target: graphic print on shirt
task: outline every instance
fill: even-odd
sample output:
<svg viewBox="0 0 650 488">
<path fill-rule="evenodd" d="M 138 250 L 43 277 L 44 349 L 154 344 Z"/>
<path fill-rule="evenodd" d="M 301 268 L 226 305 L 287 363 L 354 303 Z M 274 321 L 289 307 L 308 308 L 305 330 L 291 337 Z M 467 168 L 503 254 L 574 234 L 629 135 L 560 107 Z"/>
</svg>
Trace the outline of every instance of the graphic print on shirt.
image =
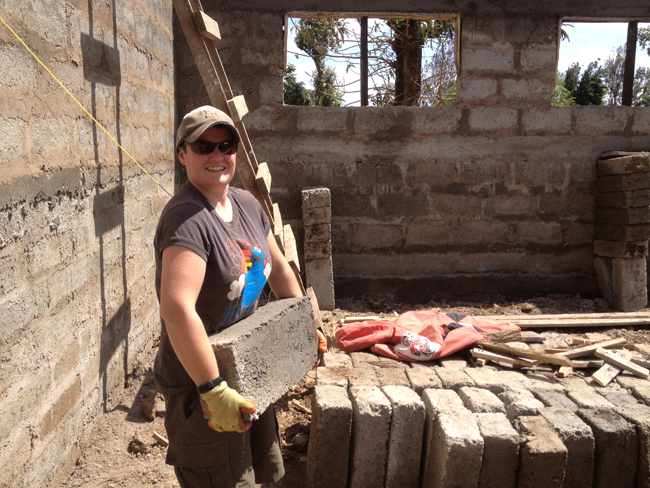
<svg viewBox="0 0 650 488">
<path fill-rule="evenodd" d="M 255 310 L 259 296 L 265 285 L 271 270 L 271 266 L 259 246 L 255 246 L 245 239 L 239 239 L 229 238 L 226 243 L 226 248 L 232 261 L 230 275 L 237 278 L 231 282 L 230 289 L 227 296 L 230 301 L 229 305 L 221 316 L 219 328 L 224 328 L 235 322 L 238 317 L 248 315 Z"/>
</svg>

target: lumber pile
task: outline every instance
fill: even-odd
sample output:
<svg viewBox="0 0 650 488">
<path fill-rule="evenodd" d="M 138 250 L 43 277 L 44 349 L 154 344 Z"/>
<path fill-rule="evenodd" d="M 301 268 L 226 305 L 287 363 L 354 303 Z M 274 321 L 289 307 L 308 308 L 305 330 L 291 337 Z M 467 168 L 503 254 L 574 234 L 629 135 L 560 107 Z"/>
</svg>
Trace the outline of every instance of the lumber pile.
<svg viewBox="0 0 650 488">
<path fill-rule="evenodd" d="M 631 344 L 624 338 L 604 340 L 591 340 L 576 336 L 572 338 L 573 346 L 565 348 L 546 348 L 542 351 L 523 348 L 526 342 L 543 342 L 543 336 L 532 332 L 505 331 L 487 335 L 489 340 L 479 340 L 469 352 L 477 366 L 482 366 L 489 362 L 515 368 L 534 368 L 539 365 L 552 365 L 555 369 L 555 375 L 561 378 L 571 375 L 576 369 L 595 370 L 590 378 L 599 386 L 606 386 L 620 373 L 624 371 L 647 380 L 650 373 L 650 358 L 638 351 L 648 352 L 642 347 Z"/>
<path fill-rule="evenodd" d="M 647 305 L 647 296 L 646 258 L 648 254 L 648 241 L 650 234 L 650 153 L 642 152 L 633 153 L 616 151 L 602 154 L 597 164 L 597 187 L 595 221 L 594 264 L 603 297 L 613 308 L 625 312 L 639 310 Z"/>
</svg>

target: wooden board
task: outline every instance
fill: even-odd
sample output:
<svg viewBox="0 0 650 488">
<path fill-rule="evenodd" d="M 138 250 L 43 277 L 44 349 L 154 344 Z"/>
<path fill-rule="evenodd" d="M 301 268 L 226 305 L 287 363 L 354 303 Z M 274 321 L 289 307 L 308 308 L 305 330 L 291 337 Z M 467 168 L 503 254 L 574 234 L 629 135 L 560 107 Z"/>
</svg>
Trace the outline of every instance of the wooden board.
<svg viewBox="0 0 650 488">
<path fill-rule="evenodd" d="M 618 338 L 612 340 L 601 342 L 595 344 L 582 347 L 569 349 L 570 350 L 557 354 L 561 356 L 568 358 L 582 357 L 594 354 L 596 350 L 600 348 L 604 348 L 613 347 L 627 342 L 626 338 Z"/>
<path fill-rule="evenodd" d="M 497 343 L 517 342 L 521 342 L 522 335 L 520 330 L 506 330 L 505 331 L 501 331 L 487 334 L 487 339 L 492 342 Z"/>
<path fill-rule="evenodd" d="M 574 372 L 573 368 L 572 367 L 562 366 L 564 367 L 560 367 L 556 373 L 556 376 L 560 378 L 564 378 L 568 376 Z"/>
<path fill-rule="evenodd" d="M 591 377 L 592 380 L 601 386 L 605 386 L 611 382 L 621 371 L 621 369 L 617 367 L 607 363 L 602 366 L 599 370 L 594 373 Z"/>
<path fill-rule="evenodd" d="M 572 365 L 574 369 L 601 368 L 604 364 L 604 360 L 573 360 Z"/>
<path fill-rule="evenodd" d="M 267 196 L 270 195 L 272 178 L 268 166 L 266 162 L 263 162 L 258 165 L 258 169 L 256 175 L 256 182 L 261 195 Z"/>
<path fill-rule="evenodd" d="M 242 122 L 244 115 L 248 114 L 248 109 L 243 95 L 239 95 L 227 101 L 228 109 L 229 107 L 230 114 L 234 122 Z"/>
<path fill-rule="evenodd" d="M 494 353 L 480 349 L 472 349 L 471 351 L 472 357 L 514 365 L 517 366 L 533 366 L 536 362 L 532 360 L 519 358 L 515 358 Z"/>
<path fill-rule="evenodd" d="M 538 315 L 510 315 L 482 316 L 481 318 L 497 323 L 506 322 L 516 324 L 523 328 L 548 328 L 571 327 L 614 327 L 631 326 L 650 325 L 650 314 L 637 312 L 630 313 L 586 314 L 560 314 Z"/>
<path fill-rule="evenodd" d="M 199 33 L 204 37 L 213 41 L 217 41 L 221 39 L 220 30 L 217 22 L 209 16 L 203 11 L 195 11 L 194 16 L 195 22 Z"/>
<path fill-rule="evenodd" d="M 546 363 L 549 364 L 556 364 L 562 366 L 572 366 L 572 362 L 567 358 L 557 355 L 541 353 L 531 350 L 516 348 L 511 347 L 505 344 L 495 344 L 491 342 L 479 340 L 476 345 L 495 352 L 507 355 L 534 360 L 538 364 Z"/>
<path fill-rule="evenodd" d="M 272 206 L 273 218 L 273 233 L 279 248 L 283 254 L 285 251 L 284 236 L 284 232 L 282 218 L 278 204 L 274 203 Z"/>
<path fill-rule="evenodd" d="M 545 337 L 540 334 L 533 331 L 521 331 L 521 337 L 520 342 L 529 343 L 545 343 Z"/>
<path fill-rule="evenodd" d="M 608 350 L 600 348 L 595 351 L 595 355 L 616 367 L 631 373 L 642 378 L 647 379 L 650 373 L 649 370 L 632 362 L 627 358 Z"/>
<path fill-rule="evenodd" d="M 647 369 L 650 369 L 650 358 L 646 357 L 641 354 L 637 354 L 637 355 L 631 358 L 631 362 L 635 364 L 643 367 Z"/>
<path fill-rule="evenodd" d="M 299 272 L 300 268 L 298 260 L 298 256 L 295 238 L 291 226 L 287 224 L 283 226 L 284 240 L 285 256 L 288 262 L 294 262 Z"/>
</svg>

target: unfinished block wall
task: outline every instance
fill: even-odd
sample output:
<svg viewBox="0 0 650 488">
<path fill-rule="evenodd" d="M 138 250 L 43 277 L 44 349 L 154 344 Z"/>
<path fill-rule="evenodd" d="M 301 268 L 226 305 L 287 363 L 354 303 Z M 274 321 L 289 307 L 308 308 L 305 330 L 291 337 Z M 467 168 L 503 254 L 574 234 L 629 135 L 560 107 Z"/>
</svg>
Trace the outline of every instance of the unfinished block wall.
<svg viewBox="0 0 650 488">
<path fill-rule="evenodd" d="M 332 249 L 337 297 L 392 291 L 404 300 L 427 301 L 433 292 L 442 291 L 464 294 L 501 293 L 509 296 L 559 292 L 599 295 L 593 259 L 596 160 L 604 150 L 647 150 L 650 131 L 650 107 L 551 107 L 551 95 L 556 74 L 559 20 L 565 16 L 647 15 L 640 1 L 631 3 L 624 14 L 606 2 L 579 2 L 571 7 L 552 1 L 542 13 L 535 6 L 509 1 L 508 13 L 493 6 L 447 2 L 410 2 L 413 13 L 459 13 L 461 18 L 458 104 L 447 107 L 365 107 L 331 108 L 283 106 L 283 16 L 290 11 L 308 12 L 312 5 L 298 0 L 273 3 L 253 2 L 245 11 L 230 1 L 204 2 L 204 9 L 221 23 L 222 39 L 217 45 L 235 93 L 245 95 L 250 112 L 245 119 L 259 161 L 267 161 L 273 176 L 273 199 L 280 204 L 284 221 L 293 225 L 301 249 L 300 189 L 307 186 L 325 186 L 332 191 Z M 176 74 L 187 82 L 179 89 L 178 112 L 183 112 L 208 101 L 194 66 L 179 62 Z M 397 7 L 379 2 L 356 2 L 354 11 L 389 12 Z M 346 7 L 339 2 L 319 3 L 318 11 L 344 15 Z M 185 50 L 183 36 L 177 31 L 176 48 Z"/>
<path fill-rule="evenodd" d="M 159 332 L 159 316 L 154 284 L 153 236 L 158 216 L 168 196 L 101 132 L 4 26 L 0 25 L 0 466 L 0 486 L 25 487 L 52 486 L 75 460 L 99 414 L 114 407 L 112 401 L 140 354 Z M 10 1 L 0 4 L 0 15 L 107 130 L 169 191 L 173 193 L 174 80 L 171 0 L 38 1 Z"/>
</svg>

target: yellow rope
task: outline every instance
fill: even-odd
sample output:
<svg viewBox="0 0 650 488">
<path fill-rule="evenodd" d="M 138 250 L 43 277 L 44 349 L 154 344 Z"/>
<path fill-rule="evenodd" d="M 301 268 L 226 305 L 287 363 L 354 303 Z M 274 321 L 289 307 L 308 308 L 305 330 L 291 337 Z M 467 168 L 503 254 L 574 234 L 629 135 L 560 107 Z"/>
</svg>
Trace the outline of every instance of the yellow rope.
<svg viewBox="0 0 650 488">
<path fill-rule="evenodd" d="M 37 61 L 83 110 L 94 122 L 99 127 L 103 130 L 118 147 L 134 161 L 136 165 L 164 191 L 171 197 L 173 196 L 152 176 L 146 170 L 126 149 L 122 147 L 104 127 L 91 114 L 81 103 L 59 80 L 50 70 L 27 45 L 13 29 L 0 16 L 0 20 L 11 32 Z"/>
</svg>

